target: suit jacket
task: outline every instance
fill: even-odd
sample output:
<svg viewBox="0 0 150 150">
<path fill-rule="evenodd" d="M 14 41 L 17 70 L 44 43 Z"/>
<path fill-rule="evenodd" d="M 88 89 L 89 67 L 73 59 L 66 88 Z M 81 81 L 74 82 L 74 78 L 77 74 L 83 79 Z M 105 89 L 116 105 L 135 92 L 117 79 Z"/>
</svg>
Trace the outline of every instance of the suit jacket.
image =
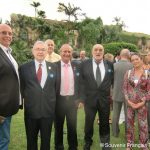
<svg viewBox="0 0 150 150">
<path fill-rule="evenodd" d="M 109 103 L 110 93 L 110 88 L 113 83 L 113 64 L 111 62 L 107 61 L 104 60 L 105 74 L 104 78 L 102 82 L 98 88 L 96 81 L 94 77 L 93 68 L 93 64 L 92 59 L 89 59 L 82 62 L 81 67 L 81 71 L 82 89 L 82 99 L 84 100 L 85 106 L 88 105 L 92 107 L 97 105 L 97 101 L 99 101 L 100 105 L 105 107 L 106 106 L 104 105 Z"/>
<path fill-rule="evenodd" d="M 19 106 L 19 83 L 17 75 L 15 69 L 12 64 L 11 62 L 2 49 L 0 47 L 0 115 L 6 117 L 13 115 L 18 112 Z"/>
<path fill-rule="evenodd" d="M 113 101 L 122 102 L 124 102 L 125 98 L 124 99 L 123 86 L 124 76 L 127 70 L 131 69 L 132 68 L 132 64 L 126 60 L 120 60 L 119 62 L 115 63 L 114 64 L 114 79 L 113 94 Z"/>
<path fill-rule="evenodd" d="M 79 64 L 75 62 L 71 62 L 71 64 L 74 76 L 74 94 L 72 98 L 72 100 L 76 101 L 80 101 L 80 85 L 79 87 L 80 79 L 80 75 Z M 57 62 L 56 63 L 58 71 L 57 82 L 57 101 L 59 102 L 60 91 L 61 79 L 61 61 Z"/>
<path fill-rule="evenodd" d="M 43 88 L 41 86 L 38 81 L 36 73 L 35 62 L 33 61 L 30 62 L 21 66 L 19 70 L 20 74 L 21 85 L 21 89 L 22 97 L 24 100 L 25 116 L 27 116 L 31 118 L 35 118 L 36 119 L 44 117 L 54 117 L 56 98 L 56 68 L 55 64 L 49 63 L 51 62 L 46 62 L 48 77 L 47 75 L 47 79 Z"/>
</svg>

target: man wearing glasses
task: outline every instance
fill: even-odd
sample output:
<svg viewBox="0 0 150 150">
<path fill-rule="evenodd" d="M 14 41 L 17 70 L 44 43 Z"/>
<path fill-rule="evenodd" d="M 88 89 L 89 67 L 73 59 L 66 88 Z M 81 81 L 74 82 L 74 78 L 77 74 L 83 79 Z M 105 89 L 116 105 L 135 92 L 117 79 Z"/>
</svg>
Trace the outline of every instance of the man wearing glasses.
<svg viewBox="0 0 150 150">
<path fill-rule="evenodd" d="M 44 42 L 40 41 L 36 41 L 34 45 L 32 51 L 33 57 L 34 55 L 34 60 L 25 64 L 20 67 L 19 72 L 20 70 L 20 75 L 21 87 L 22 97 L 24 101 L 24 111 L 25 117 L 24 115 L 26 133 L 27 137 L 27 150 L 38 150 L 38 134 L 40 131 L 41 142 L 41 146 L 40 150 L 50 150 L 50 140 L 52 125 L 54 118 L 55 109 L 56 97 L 56 69 L 55 64 L 48 62 L 44 61 L 47 54 L 47 46 Z"/>
</svg>

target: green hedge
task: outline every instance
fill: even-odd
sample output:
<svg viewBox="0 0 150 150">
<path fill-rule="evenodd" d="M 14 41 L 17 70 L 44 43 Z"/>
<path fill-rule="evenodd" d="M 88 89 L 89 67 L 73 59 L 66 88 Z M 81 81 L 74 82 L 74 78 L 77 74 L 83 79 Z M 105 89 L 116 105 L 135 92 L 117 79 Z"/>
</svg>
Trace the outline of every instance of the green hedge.
<svg viewBox="0 0 150 150">
<path fill-rule="evenodd" d="M 104 44 L 103 47 L 104 45 L 105 53 L 110 53 L 114 55 L 123 49 L 126 48 L 133 52 L 137 52 L 138 50 L 137 46 L 133 44 L 129 43 L 121 42 L 114 42 L 112 43 Z"/>
</svg>

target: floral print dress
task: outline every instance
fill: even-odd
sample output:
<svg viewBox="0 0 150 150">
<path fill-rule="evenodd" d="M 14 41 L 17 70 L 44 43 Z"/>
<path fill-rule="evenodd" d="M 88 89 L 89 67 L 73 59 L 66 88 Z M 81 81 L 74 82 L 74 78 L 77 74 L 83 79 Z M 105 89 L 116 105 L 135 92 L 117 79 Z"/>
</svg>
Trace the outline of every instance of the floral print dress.
<svg viewBox="0 0 150 150">
<path fill-rule="evenodd" d="M 139 142 L 140 144 L 138 146 L 143 150 L 148 150 L 147 146 L 148 136 L 148 132 L 147 113 L 147 107 L 145 102 L 145 105 L 141 107 L 138 109 L 134 109 L 131 107 L 127 105 L 127 134 L 126 132 L 127 140 L 127 147 L 133 147 L 137 145 L 135 145 L 134 144 L 134 124 L 135 114 L 137 113 L 138 120 L 139 136 Z M 127 100 L 129 100 L 134 103 L 139 103 L 143 97 L 146 101 L 150 99 L 150 83 L 149 76 L 148 72 L 145 71 L 138 80 L 134 74 L 134 69 L 132 69 L 129 76 L 128 70 L 127 73 L 125 75 L 123 89 L 126 101 Z"/>
</svg>

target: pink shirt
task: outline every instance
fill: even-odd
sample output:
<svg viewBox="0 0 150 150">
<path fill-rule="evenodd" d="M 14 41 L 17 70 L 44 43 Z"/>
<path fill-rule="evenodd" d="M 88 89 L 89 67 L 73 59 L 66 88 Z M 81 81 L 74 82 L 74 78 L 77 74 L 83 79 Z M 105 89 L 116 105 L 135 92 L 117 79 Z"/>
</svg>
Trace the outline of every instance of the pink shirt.
<svg viewBox="0 0 150 150">
<path fill-rule="evenodd" d="M 62 60 L 61 62 L 61 80 L 60 91 L 60 95 L 63 96 L 70 96 L 74 95 L 74 76 L 71 64 L 70 62 L 66 65 L 68 65 L 68 78 L 65 78 L 64 72 L 65 68 L 65 64 Z M 65 89 L 65 85 L 67 81 L 69 83 L 68 87 L 69 85 L 68 89 L 68 92 L 66 93 Z"/>
</svg>

